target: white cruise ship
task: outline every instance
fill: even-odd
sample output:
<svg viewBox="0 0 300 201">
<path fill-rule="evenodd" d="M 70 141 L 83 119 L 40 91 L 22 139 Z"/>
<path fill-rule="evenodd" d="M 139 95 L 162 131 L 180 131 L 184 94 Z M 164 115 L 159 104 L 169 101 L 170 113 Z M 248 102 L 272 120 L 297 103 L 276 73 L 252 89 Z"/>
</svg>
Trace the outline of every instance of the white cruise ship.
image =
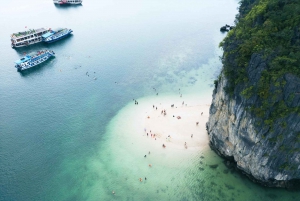
<svg viewBox="0 0 300 201">
<path fill-rule="evenodd" d="M 54 3 L 57 4 L 63 5 L 64 4 L 81 4 L 82 2 L 82 0 L 53 0 Z"/>
<path fill-rule="evenodd" d="M 50 31 L 43 28 L 39 28 L 41 29 L 31 29 L 27 31 L 15 33 L 14 32 L 11 36 L 11 45 L 13 48 L 16 47 L 21 47 L 31 45 L 40 42 L 42 42 L 42 35 Z"/>
</svg>

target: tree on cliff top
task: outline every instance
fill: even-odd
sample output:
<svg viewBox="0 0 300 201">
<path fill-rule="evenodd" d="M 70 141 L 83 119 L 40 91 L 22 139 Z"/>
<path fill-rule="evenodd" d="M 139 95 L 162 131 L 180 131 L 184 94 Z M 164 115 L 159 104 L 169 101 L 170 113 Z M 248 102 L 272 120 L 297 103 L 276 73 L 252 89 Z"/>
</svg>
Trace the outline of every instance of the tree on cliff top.
<svg viewBox="0 0 300 201">
<path fill-rule="evenodd" d="M 240 13 L 236 18 L 236 27 L 228 33 L 227 37 L 219 44 L 224 50 L 224 54 L 222 59 L 224 67 L 224 73 L 228 81 L 228 85 L 225 90 L 232 96 L 238 85 L 242 85 L 244 89 L 242 95 L 246 98 L 250 98 L 253 94 L 258 95 L 261 105 L 252 106 L 251 111 L 256 115 L 264 119 L 266 124 L 271 125 L 276 118 L 285 116 L 292 112 L 296 112 L 300 113 L 300 107 L 290 108 L 285 101 L 278 101 L 277 97 L 281 94 L 286 83 L 282 76 L 288 74 L 292 74 L 300 78 L 300 0 L 242 0 L 240 3 Z M 267 67 L 262 73 L 259 82 L 251 85 L 247 76 L 247 69 L 251 56 L 255 53 L 260 54 L 266 62 Z M 264 113 L 272 109 L 272 115 Z"/>
</svg>

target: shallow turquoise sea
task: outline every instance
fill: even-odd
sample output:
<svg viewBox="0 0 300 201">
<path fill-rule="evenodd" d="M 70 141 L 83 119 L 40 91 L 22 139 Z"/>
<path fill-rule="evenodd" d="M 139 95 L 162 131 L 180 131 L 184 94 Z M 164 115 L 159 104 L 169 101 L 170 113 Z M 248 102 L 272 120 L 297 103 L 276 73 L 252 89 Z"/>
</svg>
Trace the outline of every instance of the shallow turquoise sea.
<svg viewBox="0 0 300 201">
<path fill-rule="evenodd" d="M 209 149 L 188 156 L 184 155 L 180 161 L 168 159 L 154 171 L 143 169 L 144 151 L 142 145 L 136 150 L 130 143 L 130 133 L 135 131 L 131 125 L 137 125 L 133 99 L 139 100 L 141 104 L 151 104 L 155 98 L 170 99 L 179 96 L 178 89 L 182 95 L 206 104 L 210 104 L 214 81 L 217 77 L 222 67 L 219 57 L 223 54 L 217 45 L 226 35 L 219 32 L 219 28 L 226 24 L 233 24 L 238 5 L 238 0 L 126 0 L 84 0 L 82 6 L 55 6 L 51 0 L 12 0 L 1 2 L 0 11 L 0 81 L 0 200 L 26 201 L 38 200 L 63 200 L 67 201 L 82 200 L 137 200 L 260 200 L 300 200 L 300 192 L 293 192 L 282 189 L 265 188 L 253 183 L 241 174 L 227 168 L 222 159 Z M 73 29 L 73 36 L 52 44 L 39 44 L 13 50 L 10 45 L 10 37 L 12 33 L 41 27 L 54 29 L 67 27 Z M 20 73 L 15 70 L 13 62 L 24 55 L 42 49 L 52 49 L 57 56 L 38 67 Z M 147 174 L 147 182 L 137 182 L 138 173 Z M 155 161 L 155 151 L 153 157 L 146 159 Z M 210 168 L 214 164 L 218 164 L 218 168 Z"/>
</svg>

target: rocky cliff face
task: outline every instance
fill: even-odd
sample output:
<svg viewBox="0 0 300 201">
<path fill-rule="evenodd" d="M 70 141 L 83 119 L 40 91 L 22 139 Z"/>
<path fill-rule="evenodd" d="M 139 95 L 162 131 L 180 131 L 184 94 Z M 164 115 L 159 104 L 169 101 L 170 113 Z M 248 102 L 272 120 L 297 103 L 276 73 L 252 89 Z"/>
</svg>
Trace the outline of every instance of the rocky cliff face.
<svg viewBox="0 0 300 201">
<path fill-rule="evenodd" d="M 292 112 L 283 117 L 278 117 L 271 126 L 265 122 L 265 119 L 257 117 L 250 109 L 253 105 L 259 106 L 261 104 L 259 96 L 254 93 L 251 97 L 246 98 L 241 94 L 246 85 L 238 84 L 235 88 L 233 94 L 229 95 L 225 90 L 228 84 L 228 80 L 222 72 L 219 79 L 215 84 L 215 88 L 213 92 L 213 98 L 210 110 L 209 122 L 207 124 L 207 129 L 211 145 L 219 154 L 236 162 L 237 167 L 249 176 L 253 180 L 267 186 L 292 188 L 300 186 L 300 116 L 298 112 Z M 277 96 L 276 103 L 284 102 L 289 108 L 300 107 L 300 78 L 290 73 L 288 73 L 278 79 L 286 83 L 281 89 L 282 93 Z M 258 54 L 253 54 L 246 70 L 250 85 L 255 86 L 261 76 L 261 73 L 268 68 L 268 63 Z M 271 85 L 270 90 L 271 93 L 276 90 L 276 85 Z M 271 115 L 274 108 L 271 108 L 264 113 Z M 275 104 L 274 107 L 280 107 Z"/>
</svg>

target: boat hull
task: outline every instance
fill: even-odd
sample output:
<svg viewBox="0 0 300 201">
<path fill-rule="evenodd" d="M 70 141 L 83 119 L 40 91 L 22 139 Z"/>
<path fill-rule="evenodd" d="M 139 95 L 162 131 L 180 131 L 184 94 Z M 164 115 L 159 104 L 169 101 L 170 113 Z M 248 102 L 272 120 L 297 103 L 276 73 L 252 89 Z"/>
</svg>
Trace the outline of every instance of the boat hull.
<svg viewBox="0 0 300 201">
<path fill-rule="evenodd" d="M 34 60 L 27 60 L 25 64 L 25 61 L 24 63 L 20 63 L 15 65 L 15 69 L 16 67 L 18 72 L 26 70 L 30 68 L 32 68 L 41 64 L 50 59 L 50 58 L 55 56 L 55 53 L 52 51 L 47 51 L 43 56 L 38 59 Z"/>
<path fill-rule="evenodd" d="M 44 42 L 48 43 L 52 43 L 67 37 L 74 31 L 69 31 L 68 33 L 58 38 L 47 41 L 45 39 Z"/>
<path fill-rule="evenodd" d="M 36 41 L 29 43 L 27 43 L 22 45 L 18 45 L 12 44 L 11 47 L 14 48 L 25 47 L 38 43 L 42 42 L 42 40 L 38 40 L 40 41 Z"/>
<path fill-rule="evenodd" d="M 75 2 L 66 0 L 54 0 L 54 4 L 63 5 L 78 5 L 82 4 L 82 1 Z"/>
</svg>

